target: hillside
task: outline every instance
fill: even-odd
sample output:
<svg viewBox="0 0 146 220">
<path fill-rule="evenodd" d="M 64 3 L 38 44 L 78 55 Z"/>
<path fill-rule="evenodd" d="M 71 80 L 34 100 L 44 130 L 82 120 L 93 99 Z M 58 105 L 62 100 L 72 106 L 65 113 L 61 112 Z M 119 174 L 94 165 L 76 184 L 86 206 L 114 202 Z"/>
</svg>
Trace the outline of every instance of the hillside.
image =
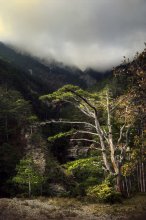
<svg viewBox="0 0 146 220">
<path fill-rule="evenodd" d="M 40 58 L 33 57 L 28 54 L 23 53 L 6 45 L 2 43 L 0 43 L 0 58 L 10 63 L 14 66 L 33 77 L 35 77 L 36 81 L 38 81 L 43 84 L 43 86 L 48 88 L 51 92 L 59 88 L 65 84 L 73 84 L 85 87 L 91 86 L 96 84 L 97 80 L 99 80 L 105 75 L 101 73 L 90 69 L 89 69 L 85 71 L 81 71 L 81 70 L 75 67 L 70 67 L 54 61 L 50 62 L 39 59 Z"/>
<path fill-rule="evenodd" d="M 58 108 L 54 109 L 50 108 L 39 100 L 40 96 L 53 91 L 68 83 L 70 83 L 81 86 L 85 88 L 89 85 L 94 85 L 97 79 L 94 79 L 87 74 L 85 78 L 83 76 L 83 72 L 76 68 L 72 68 L 56 63 L 50 64 L 25 54 L 23 54 L 1 43 L 0 44 L 0 88 L 1 92 L 0 103 L 0 114 L 1 112 L 0 121 L 0 145 L 1 150 L 0 159 L 1 164 L 0 167 L 1 182 L 0 189 L 1 190 L 0 195 L 11 195 L 11 183 L 9 183 L 9 178 L 14 175 L 16 166 L 19 161 L 26 153 L 31 152 L 26 147 L 34 149 L 37 153 L 37 148 L 40 149 L 45 137 L 45 142 L 48 134 L 48 128 L 46 128 L 43 135 L 42 135 L 40 131 L 34 131 L 34 134 L 40 139 L 33 140 L 33 144 L 29 144 L 31 138 L 30 129 L 31 125 L 30 118 L 35 116 L 40 120 L 44 120 L 57 117 L 60 113 Z M 57 157 L 60 153 L 60 159 L 64 153 L 63 162 L 66 156 L 63 149 L 60 152 L 57 145 L 55 146 Z M 22 98 L 22 104 L 25 103 L 24 107 L 18 100 Z M 102 79 L 101 74 L 99 76 L 98 81 Z M 29 114 L 24 112 L 28 109 Z M 7 166 L 3 165 L 7 162 Z M 64 148 L 65 146 L 66 140 L 64 143 Z M 25 115 L 23 119 L 23 114 Z"/>
<path fill-rule="evenodd" d="M 5 84 L 9 87 L 18 90 L 23 96 L 26 100 L 30 100 L 32 102 L 33 108 L 37 115 L 43 119 L 47 118 L 49 114 L 51 118 L 52 112 L 48 110 L 44 104 L 39 102 L 39 96 L 48 93 L 52 92 L 66 84 L 72 84 L 80 86 L 84 88 L 91 87 L 95 86 L 98 83 L 105 78 L 105 79 L 111 75 L 111 72 L 100 73 L 100 72 L 90 69 L 90 68 L 84 71 L 82 71 L 78 68 L 66 66 L 60 63 L 55 62 L 49 63 L 48 62 L 21 52 L 11 47 L 0 42 L 0 83 L 1 85 Z"/>
<path fill-rule="evenodd" d="M 85 70 L 87 79 L 89 75 L 93 77 L 96 83 L 89 86 L 85 82 L 85 78 L 81 79 L 81 74 L 76 74 L 77 69 L 70 68 L 60 64 L 46 64 L 46 61 L 41 61 L 27 55 L 23 55 L 9 48 L 5 48 L 6 55 L 1 55 L 0 64 L 0 90 L 1 94 L 0 99 L 0 174 L 1 178 L 0 193 L 0 197 L 20 197 L 20 199 L 1 199 L 0 207 L 4 207 L 4 211 L 0 209 L 4 217 L 9 216 L 7 206 L 9 206 L 11 213 L 18 212 L 18 219 L 23 215 L 29 219 L 31 218 L 29 209 L 33 206 L 34 210 L 31 214 L 35 216 L 36 214 L 41 212 L 40 217 L 46 219 L 46 215 L 52 217 L 58 215 L 65 219 L 68 217 L 82 218 L 86 219 L 82 213 L 88 213 L 93 219 L 99 219 L 101 216 L 114 219 L 131 217 L 137 211 L 138 216 L 144 210 L 143 206 L 139 208 L 139 212 L 135 209 L 134 200 L 130 203 L 131 211 L 124 211 L 128 206 L 127 200 L 135 194 L 140 194 L 142 201 L 146 191 L 146 179 L 145 120 L 146 116 L 145 111 L 146 98 L 145 94 L 146 82 L 145 72 L 146 68 L 146 48 L 142 53 L 137 55 L 132 61 L 126 60 L 120 65 L 115 68 L 111 77 L 110 72 L 99 77 L 97 72 L 90 69 Z M 51 210 L 55 208 L 55 212 L 50 216 L 48 212 L 51 203 L 44 202 L 38 202 L 39 198 L 30 202 L 27 198 L 32 196 L 57 197 L 61 197 L 62 201 L 74 201 L 70 198 L 79 198 L 81 213 L 76 206 L 73 213 L 69 211 L 68 206 L 51 206 Z M 99 203 L 105 203 L 114 204 L 116 206 L 102 205 Z M 103 211 L 98 218 L 99 206 Z M 21 204 L 19 209 L 16 208 L 17 204 Z M 110 216 L 106 213 L 106 209 L 110 212 Z M 121 203 L 119 206 L 114 203 Z M 55 202 L 59 201 L 55 198 Z"/>
</svg>

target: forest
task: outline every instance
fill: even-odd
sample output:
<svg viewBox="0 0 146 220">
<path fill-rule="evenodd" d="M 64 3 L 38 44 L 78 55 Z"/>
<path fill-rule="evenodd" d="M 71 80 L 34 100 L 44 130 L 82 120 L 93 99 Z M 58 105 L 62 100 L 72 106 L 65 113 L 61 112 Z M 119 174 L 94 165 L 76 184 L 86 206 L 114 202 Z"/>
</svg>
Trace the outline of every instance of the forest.
<svg viewBox="0 0 146 220">
<path fill-rule="evenodd" d="M 145 91 L 146 87 L 146 49 L 141 53 L 137 53 L 132 61 L 125 57 L 122 63 L 116 67 L 109 73 L 100 78 L 93 86 L 83 86 L 79 83 L 68 84 L 67 82 L 56 90 L 51 91 L 46 85 L 42 88 L 43 82 L 29 74 L 21 70 L 20 66 L 16 67 L 5 59 L 0 59 L 0 180 L 0 194 L 1 198 L 39 198 L 37 197 L 52 198 L 76 199 L 89 202 L 111 204 L 121 203 L 126 200 L 134 197 L 139 193 L 145 195 L 146 191 L 146 95 Z"/>
</svg>

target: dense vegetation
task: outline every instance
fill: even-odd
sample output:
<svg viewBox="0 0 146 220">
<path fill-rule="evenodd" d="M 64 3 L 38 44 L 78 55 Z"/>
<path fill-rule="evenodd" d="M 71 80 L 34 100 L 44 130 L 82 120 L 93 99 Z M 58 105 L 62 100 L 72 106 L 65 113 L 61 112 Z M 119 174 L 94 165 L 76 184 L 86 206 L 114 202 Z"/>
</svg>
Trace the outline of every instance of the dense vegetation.
<svg viewBox="0 0 146 220">
<path fill-rule="evenodd" d="M 128 197 L 137 192 L 145 192 L 146 188 L 146 179 L 145 175 L 146 169 L 145 128 L 146 108 L 146 97 L 145 93 L 146 85 L 146 49 L 141 54 L 137 54 L 133 61 L 126 60 L 119 66 L 114 69 L 112 77 L 100 78 L 100 82 L 89 88 L 78 81 L 77 85 L 67 84 L 62 87 L 55 91 L 50 82 L 49 86 L 41 80 L 45 75 L 37 75 L 29 74 L 26 70 L 22 71 L 21 69 L 23 65 L 21 56 L 17 66 L 13 67 L 15 63 L 6 61 L 7 53 L 0 62 L 0 175 L 1 179 L 0 186 L 1 196 L 29 196 L 33 195 L 75 197 L 87 197 L 89 201 L 99 201 L 112 203 L 116 201 L 120 202 L 123 197 Z M 31 62 L 31 67 L 37 65 L 38 69 L 42 65 L 37 62 L 33 65 Z M 25 56 L 26 61 L 31 59 Z M 43 67 L 46 71 L 48 67 Z"/>
</svg>

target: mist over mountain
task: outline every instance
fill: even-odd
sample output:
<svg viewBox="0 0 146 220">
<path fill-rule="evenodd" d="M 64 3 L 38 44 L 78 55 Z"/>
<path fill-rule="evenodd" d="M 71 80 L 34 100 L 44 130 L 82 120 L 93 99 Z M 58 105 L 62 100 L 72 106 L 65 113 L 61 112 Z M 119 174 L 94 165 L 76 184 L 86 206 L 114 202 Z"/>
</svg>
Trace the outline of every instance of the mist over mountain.
<svg viewBox="0 0 146 220">
<path fill-rule="evenodd" d="M 39 101 L 39 96 L 48 93 L 50 93 L 63 86 L 66 84 L 72 84 L 80 86 L 83 88 L 93 87 L 98 82 L 104 78 L 105 78 L 112 74 L 109 72 L 102 73 L 91 69 L 87 69 L 84 71 L 72 66 L 67 66 L 62 63 L 57 62 L 52 60 L 49 62 L 45 60 L 34 57 L 27 53 L 25 53 L 13 47 L 13 48 L 0 42 L 0 85 L 19 91 L 26 100 L 30 100 L 32 104 L 34 110 L 37 115 L 42 118 L 51 117 L 52 113 L 54 116 L 56 113 L 51 111 L 44 105 Z"/>
<path fill-rule="evenodd" d="M 83 71 L 78 68 L 72 66 L 68 66 L 58 62 L 52 60 L 49 62 L 45 60 L 34 57 L 17 49 L 13 48 L 2 43 L 0 43 L 0 56 L 3 60 L 7 61 L 16 67 L 24 71 L 29 75 L 34 78 L 38 79 L 39 82 L 43 84 L 43 87 L 49 89 L 47 90 L 53 91 L 57 89 L 65 84 L 69 84 L 69 83 L 82 86 L 83 87 L 88 87 L 96 84 L 98 79 L 100 79 L 104 77 L 104 73 L 103 73 L 90 69 Z"/>
</svg>

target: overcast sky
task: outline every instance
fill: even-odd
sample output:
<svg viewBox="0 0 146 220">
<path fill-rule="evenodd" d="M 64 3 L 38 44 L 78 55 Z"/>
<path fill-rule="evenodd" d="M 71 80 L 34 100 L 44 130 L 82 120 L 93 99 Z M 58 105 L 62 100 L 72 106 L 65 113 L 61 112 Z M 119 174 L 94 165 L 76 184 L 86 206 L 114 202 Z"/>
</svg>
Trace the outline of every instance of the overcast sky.
<svg viewBox="0 0 146 220">
<path fill-rule="evenodd" d="M 67 64 L 75 65 L 83 69 L 87 67 L 93 67 L 99 69 L 108 69 L 120 63 L 123 59 L 124 55 L 132 58 L 136 51 L 141 51 L 144 47 L 144 43 L 146 40 L 146 0 L 0 0 L 0 40 L 17 46 L 37 56 L 45 57 L 50 59 L 50 57 Z"/>
</svg>

